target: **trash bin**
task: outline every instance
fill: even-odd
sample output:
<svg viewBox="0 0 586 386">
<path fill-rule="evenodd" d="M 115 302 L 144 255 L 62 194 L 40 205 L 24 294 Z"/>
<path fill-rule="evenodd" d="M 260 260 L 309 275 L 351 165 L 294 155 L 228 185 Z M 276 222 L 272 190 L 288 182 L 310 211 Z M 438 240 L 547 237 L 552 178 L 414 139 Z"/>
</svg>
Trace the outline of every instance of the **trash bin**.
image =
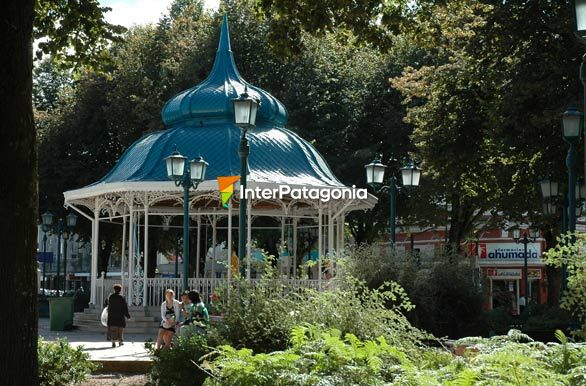
<svg viewBox="0 0 586 386">
<path fill-rule="evenodd" d="M 49 298 L 49 308 L 50 326 L 50 330 L 55 331 L 63 331 L 72 327 L 73 323 L 74 305 L 74 297 L 57 297 L 55 298 Z"/>
<path fill-rule="evenodd" d="M 38 305 L 38 314 L 40 318 L 44 318 L 49 317 L 49 306 L 47 298 L 42 296 L 39 296 Z"/>
</svg>

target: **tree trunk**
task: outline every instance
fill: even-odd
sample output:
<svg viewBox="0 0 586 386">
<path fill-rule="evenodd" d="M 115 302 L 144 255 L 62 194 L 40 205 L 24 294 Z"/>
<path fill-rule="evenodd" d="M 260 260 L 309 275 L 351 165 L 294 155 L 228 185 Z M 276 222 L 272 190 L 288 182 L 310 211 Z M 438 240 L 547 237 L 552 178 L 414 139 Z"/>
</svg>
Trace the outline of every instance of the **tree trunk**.
<svg viewBox="0 0 586 386">
<path fill-rule="evenodd" d="M 470 235 L 473 229 L 475 221 L 481 216 L 484 211 L 483 209 L 475 210 L 475 209 L 470 201 L 462 198 L 458 195 L 454 193 L 451 200 L 452 210 L 450 214 L 450 228 L 448 234 L 448 243 L 447 247 L 451 251 L 458 253 L 462 252 L 463 241 Z"/>
<path fill-rule="evenodd" d="M 37 336 L 37 264 L 36 260 L 38 199 L 37 182 L 36 138 L 32 109 L 32 29 L 34 0 L 8 0 L 3 2 L 0 19 L 0 168 L 2 172 L 0 178 L 0 250 L 2 254 L 0 276 L 0 292 L 3 296 L 5 309 L 8 313 L 1 318 L 0 329 L 0 341 L 2 345 L 0 352 L 0 371 L 3 385 L 38 385 Z"/>
</svg>

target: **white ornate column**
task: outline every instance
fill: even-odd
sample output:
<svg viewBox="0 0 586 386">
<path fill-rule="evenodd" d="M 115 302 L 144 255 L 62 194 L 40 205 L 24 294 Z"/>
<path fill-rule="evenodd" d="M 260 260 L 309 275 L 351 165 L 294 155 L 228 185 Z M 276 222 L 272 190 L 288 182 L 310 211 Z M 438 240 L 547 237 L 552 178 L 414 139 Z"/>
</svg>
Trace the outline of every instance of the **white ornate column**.
<svg viewBox="0 0 586 386">
<path fill-rule="evenodd" d="M 217 215 L 213 214 L 211 219 L 212 227 L 212 255 L 211 274 L 211 278 L 214 279 L 216 278 L 216 274 L 217 254 L 216 252 L 217 248 L 216 249 L 217 241 Z"/>
<path fill-rule="evenodd" d="M 135 227 L 134 206 L 132 201 L 129 205 L 129 219 L 128 242 L 128 268 L 127 291 L 127 299 L 129 304 L 132 305 L 133 299 L 133 286 L 134 264 L 134 253 Z"/>
<path fill-rule="evenodd" d="M 99 241 L 98 243 L 99 235 L 99 217 L 100 209 L 99 200 L 96 196 L 94 203 L 94 218 L 92 222 L 92 249 L 90 277 L 91 304 L 96 305 L 97 296 L 97 288 L 96 284 L 98 267 L 98 253 Z M 100 307 L 103 305 L 99 305 Z"/>
<path fill-rule="evenodd" d="M 250 198 L 247 202 L 247 246 L 246 250 L 247 272 L 247 280 L 251 280 L 251 250 L 252 244 L 251 235 L 252 213 L 251 215 L 252 209 L 251 201 Z"/>
<path fill-rule="evenodd" d="M 201 215 L 197 215 L 197 227 L 196 256 L 196 278 L 200 278 L 200 259 L 201 251 L 200 253 L 201 247 Z"/>
<path fill-rule="evenodd" d="M 126 249 L 125 249 L 127 237 L 127 220 L 126 215 L 124 212 L 122 217 L 123 221 L 122 228 L 122 242 L 120 250 L 121 256 L 121 284 L 124 284 L 125 277 L 126 259 Z"/>
<path fill-rule="evenodd" d="M 330 258 L 334 256 L 334 220 L 332 214 L 331 202 L 328 208 L 328 254 Z"/>
<path fill-rule="evenodd" d="M 139 306 L 143 305 L 144 298 L 143 289 L 144 272 L 142 266 L 142 255 L 139 250 L 140 230 L 140 211 L 137 211 L 133 234 L 132 236 L 133 254 L 132 260 L 133 272 L 131 284 L 132 288 L 132 296 L 131 301 L 133 305 Z"/>
<path fill-rule="evenodd" d="M 319 204 L 318 215 L 318 290 L 321 291 L 322 287 L 322 267 L 323 245 L 323 211 L 322 206 L 323 205 Z M 310 251 L 310 257 L 311 255 L 311 249 Z"/>
<path fill-rule="evenodd" d="M 143 296 L 142 303 L 143 307 L 147 307 L 148 297 L 148 278 L 149 256 L 149 201 L 148 193 L 145 193 L 144 202 L 144 258 L 144 262 L 143 289 Z"/>
<path fill-rule="evenodd" d="M 342 212 L 338 218 L 338 247 L 337 249 L 340 255 L 341 254 L 343 253 L 344 245 L 345 245 L 344 240 L 345 220 L 345 216 Z"/>
<path fill-rule="evenodd" d="M 278 251 L 279 257 L 278 255 L 279 262 L 281 266 L 280 273 L 282 273 L 283 269 L 283 264 L 286 271 L 286 277 L 289 278 L 289 265 L 290 257 L 288 252 L 287 256 L 283 256 L 285 249 L 286 242 L 285 241 L 285 218 L 284 214 L 281 218 L 281 228 L 280 243 L 280 247 Z"/>
<path fill-rule="evenodd" d="M 293 244 L 292 248 L 293 260 L 293 274 L 295 278 L 297 275 L 297 263 L 298 259 L 297 252 L 297 228 L 298 218 L 294 216 L 292 225 L 293 227 Z"/>
<path fill-rule="evenodd" d="M 335 263 L 333 259 L 338 256 L 335 250 L 334 237 L 334 221 L 331 202 L 328 208 L 328 257 L 329 257 L 327 265 L 328 273 L 330 278 L 333 277 L 334 271 L 334 265 Z"/>
</svg>

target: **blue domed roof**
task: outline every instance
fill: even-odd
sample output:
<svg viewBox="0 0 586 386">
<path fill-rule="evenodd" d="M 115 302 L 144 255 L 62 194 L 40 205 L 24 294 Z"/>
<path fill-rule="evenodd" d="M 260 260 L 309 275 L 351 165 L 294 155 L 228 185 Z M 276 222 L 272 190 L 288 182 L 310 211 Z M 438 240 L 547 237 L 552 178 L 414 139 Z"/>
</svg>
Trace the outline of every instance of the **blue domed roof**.
<svg viewBox="0 0 586 386">
<path fill-rule="evenodd" d="M 219 176 L 240 175 L 240 162 L 238 154 L 241 130 L 233 125 L 228 127 L 220 122 L 200 127 L 179 125 L 171 129 L 159 131 L 144 136 L 128 148 L 116 165 L 99 183 L 158 181 L 168 181 L 164 159 L 176 149 L 190 160 L 201 155 L 209 164 L 206 174 L 206 180 L 215 180 Z M 320 154 L 307 142 L 289 130 L 265 124 L 259 124 L 247 134 L 250 146 L 249 165 L 249 179 L 254 182 L 296 185 L 323 186 L 344 186 L 334 175 Z"/>
<path fill-rule="evenodd" d="M 284 127 L 288 115 L 283 104 L 266 92 L 243 81 L 237 71 L 230 50 L 227 20 L 225 16 L 223 23 L 219 46 L 212 72 L 204 82 L 173 97 L 164 105 L 162 113 L 167 129 L 148 133 L 133 143 L 124 153 L 113 168 L 101 180 L 84 188 L 68 192 L 66 197 L 88 197 L 100 192 L 140 189 L 162 189 L 174 185 L 167 177 L 164 158 L 172 153 L 176 147 L 179 152 L 190 159 L 201 156 L 209 163 L 206 175 L 206 181 L 216 180 L 218 176 L 240 176 L 240 163 L 238 151 L 242 130 L 233 123 L 232 100 L 247 87 L 247 92 L 260 98 L 260 104 L 255 127 L 249 129 L 247 135 L 250 147 L 249 164 L 249 181 L 254 183 L 282 184 L 308 186 L 337 187 L 345 186 L 334 175 L 321 155 L 310 143 Z"/>
<path fill-rule="evenodd" d="M 260 101 L 259 110 L 257 114 L 257 122 L 265 121 L 278 125 L 284 125 L 287 120 L 287 111 L 283 104 L 269 93 L 244 81 L 237 70 L 231 49 L 230 44 L 227 16 L 224 16 L 219 43 L 214 64 L 210 74 L 202 83 L 179 93 L 166 102 L 162 110 L 162 118 L 165 124 L 171 126 L 179 123 L 191 121 L 197 124 L 219 119 L 233 121 L 233 105 L 232 100 L 240 95 L 247 89 L 248 94 L 257 97 Z"/>
</svg>

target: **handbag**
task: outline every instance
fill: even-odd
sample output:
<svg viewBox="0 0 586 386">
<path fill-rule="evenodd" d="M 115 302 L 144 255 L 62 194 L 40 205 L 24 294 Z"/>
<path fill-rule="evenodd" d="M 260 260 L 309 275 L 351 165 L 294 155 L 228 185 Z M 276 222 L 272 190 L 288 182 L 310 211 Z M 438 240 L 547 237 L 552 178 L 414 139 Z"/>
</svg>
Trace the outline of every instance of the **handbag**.
<svg viewBox="0 0 586 386">
<path fill-rule="evenodd" d="M 163 328 L 169 329 L 175 327 L 175 325 L 176 325 L 174 316 L 170 316 L 172 317 L 169 319 L 164 320 L 162 324 Z"/>
<path fill-rule="evenodd" d="M 108 325 L 108 307 L 106 306 L 103 310 L 101 314 L 101 324 L 105 327 L 109 326 Z"/>
</svg>

